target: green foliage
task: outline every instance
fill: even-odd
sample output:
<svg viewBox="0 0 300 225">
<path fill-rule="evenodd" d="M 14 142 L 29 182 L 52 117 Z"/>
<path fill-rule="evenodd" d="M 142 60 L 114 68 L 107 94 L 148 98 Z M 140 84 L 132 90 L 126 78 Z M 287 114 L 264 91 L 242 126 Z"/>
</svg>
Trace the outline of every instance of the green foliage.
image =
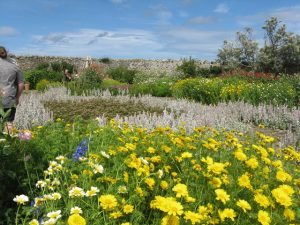
<svg viewBox="0 0 300 225">
<path fill-rule="evenodd" d="M 40 91 L 44 91 L 48 88 L 47 87 L 50 83 L 48 80 L 44 79 L 40 80 L 36 85 L 36 90 Z"/>
<path fill-rule="evenodd" d="M 63 78 L 63 74 L 60 72 L 44 70 L 30 70 L 32 71 L 27 71 L 24 73 L 25 79 L 26 81 L 30 83 L 30 87 L 34 89 L 36 88 L 36 85 L 40 80 L 45 79 L 46 79 L 52 82 L 60 82 Z"/>
<path fill-rule="evenodd" d="M 221 64 L 231 68 L 239 67 L 248 70 L 252 70 L 275 73 L 275 74 L 284 73 L 292 74 L 300 71 L 300 36 L 286 31 L 286 26 L 279 23 L 281 23 L 275 16 L 265 21 L 263 28 L 265 32 L 265 45 L 259 50 L 257 42 L 252 39 L 252 32 L 250 28 L 245 28 L 245 32 L 237 32 L 236 37 L 237 37 L 235 42 L 224 41 L 223 47 L 219 51 L 218 56 L 218 60 Z"/>
<path fill-rule="evenodd" d="M 183 61 L 181 65 L 177 66 L 177 70 L 183 73 L 183 75 L 185 78 L 192 77 L 196 77 L 198 74 L 198 69 L 199 69 L 198 65 L 197 65 L 195 60 L 190 57 L 189 59 L 183 59 Z"/>
<path fill-rule="evenodd" d="M 103 74 L 101 74 L 96 70 L 92 68 L 89 68 L 85 69 L 78 79 L 76 79 L 73 81 L 66 83 L 67 87 L 70 89 L 72 94 L 81 94 L 87 91 L 95 89 L 100 89 L 103 79 Z"/>
<path fill-rule="evenodd" d="M 36 70 L 47 70 L 49 67 L 49 63 L 47 62 L 42 62 L 40 63 L 36 66 Z"/>
<path fill-rule="evenodd" d="M 67 70 L 72 74 L 74 71 L 74 66 L 71 64 L 64 61 L 62 62 L 61 63 L 61 68 L 63 72 L 65 69 L 69 69 Z"/>
<path fill-rule="evenodd" d="M 106 57 L 102 58 L 99 60 L 99 61 L 103 63 L 108 64 L 111 62 L 110 58 Z"/>
<path fill-rule="evenodd" d="M 117 80 L 124 83 L 132 84 L 136 73 L 137 73 L 137 71 L 132 69 L 129 69 L 123 66 L 119 66 L 117 67 L 109 68 L 107 72 L 107 73 L 112 79 Z"/>
<path fill-rule="evenodd" d="M 185 98 L 192 99 L 205 104 L 216 104 L 225 101 L 244 101 L 254 105 L 262 103 L 277 105 L 285 104 L 291 106 L 297 104 L 298 97 L 296 88 L 288 82 L 283 80 L 266 82 L 265 80 L 261 81 L 259 80 L 249 82 L 248 78 L 238 77 L 226 77 L 224 78 L 215 78 L 211 79 L 205 78 L 201 78 L 187 79 L 179 81 L 173 86 L 173 96 L 179 98 Z"/>
<path fill-rule="evenodd" d="M 129 90 L 130 94 L 136 96 L 140 94 L 142 95 L 149 94 L 153 96 L 160 97 L 168 97 L 172 96 L 172 89 L 171 91 L 172 86 L 175 82 L 173 78 L 170 78 L 166 77 L 164 78 L 158 78 L 151 80 L 145 81 L 142 83 L 137 83 L 131 86 Z"/>
<path fill-rule="evenodd" d="M 101 86 L 102 89 L 108 89 L 115 86 L 123 85 L 126 84 L 119 81 L 112 79 L 108 78 L 104 78 L 102 83 Z"/>
<path fill-rule="evenodd" d="M 63 71 L 63 70 L 62 66 L 60 62 L 54 62 L 52 63 L 51 64 L 51 69 L 54 71 L 59 72 Z"/>
<path fill-rule="evenodd" d="M 252 39 L 252 30 L 249 28 L 245 28 L 245 32 L 237 32 L 236 35 L 236 39 L 235 43 L 233 43 L 228 41 L 224 41 L 223 46 L 219 51 L 218 56 L 218 60 L 222 65 L 227 66 L 231 68 L 240 67 L 246 69 L 253 69 L 255 65 L 256 58 L 258 50 L 258 43 Z"/>
</svg>

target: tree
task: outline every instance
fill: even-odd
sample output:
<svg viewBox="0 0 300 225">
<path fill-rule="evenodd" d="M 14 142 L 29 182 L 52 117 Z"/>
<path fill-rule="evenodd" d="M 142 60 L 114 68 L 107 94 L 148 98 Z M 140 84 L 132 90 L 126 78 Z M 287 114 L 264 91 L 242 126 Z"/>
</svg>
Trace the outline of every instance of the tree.
<svg viewBox="0 0 300 225">
<path fill-rule="evenodd" d="M 287 32 L 285 24 L 280 25 L 281 21 L 279 21 L 276 17 L 272 17 L 268 20 L 266 20 L 264 26 L 262 27 L 265 31 L 265 45 L 260 51 L 258 59 L 258 64 L 261 70 L 268 72 L 272 72 L 277 73 L 283 72 L 290 73 L 300 71 L 300 44 L 299 35 L 295 35 L 291 32 Z"/>
<path fill-rule="evenodd" d="M 244 32 L 237 32 L 236 34 L 236 38 L 235 42 L 224 41 L 222 49 L 219 49 L 218 57 L 218 61 L 223 65 L 225 65 L 232 68 L 239 67 L 251 69 L 254 69 L 256 58 L 258 51 L 258 43 L 252 39 L 252 29 L 250 28 L 245 28 Z"/>
</svg>

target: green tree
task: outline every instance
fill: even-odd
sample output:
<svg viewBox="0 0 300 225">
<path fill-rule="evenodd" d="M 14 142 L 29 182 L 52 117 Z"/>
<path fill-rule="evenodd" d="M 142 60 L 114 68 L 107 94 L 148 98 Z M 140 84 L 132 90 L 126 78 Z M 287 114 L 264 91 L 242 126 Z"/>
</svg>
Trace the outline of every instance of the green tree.
<svg viewBox="0 0 300 225">
<path fill-rule="evenodd" d="M 236 34 L 236 38 L 235 42 L 230 42 L 225 40 L 221 49 L 219 49 L 218 57 L 218 61 L 223 65 L 227 66 L 231 68 L 240 67 L 250 69 L 254 69 L 255 65 L 255 63 L 258 51 L 258 44 L 257 42 L 253 40 L 252 33 L 252 29 L 250 28 L 245 28 L 244 32 L 237 32 Z"/>
<path fill-rule="evenodd" d="M 258 59 L 258 64 L 260 69 L 266 72 L 270 72 L 279 73 L 281 72 L 292 73 L 300 71 L 300 40 L 299 35 L 295 35 L 292 33 L 286 31 L 286 25 L 281 23 L 276 17 L 271 17 L 270 19 L 266 20 L 264 26 L 262 27 L 265 31 L 265 45 L 260 51 Z"/>
</svg>

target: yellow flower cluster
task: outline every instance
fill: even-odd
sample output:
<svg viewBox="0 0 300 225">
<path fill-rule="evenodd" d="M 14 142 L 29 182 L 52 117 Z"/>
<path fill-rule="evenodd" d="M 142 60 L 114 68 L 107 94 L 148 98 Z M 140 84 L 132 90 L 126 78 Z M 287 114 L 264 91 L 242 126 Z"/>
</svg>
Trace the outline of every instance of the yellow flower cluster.
<svg viewBox="0 0 300 225">
<path fill-rule="evenodd" d="M 273 145 L 275 139 L 259 132 L 254 140 L 244 134 L 233 131 L 218 130 L 208 127 L 197 127 L 192 134 L 187 133 L 183 128 L 176 132 L 167 127 L 159 127 L 152 131 L 142 128 L 131 128 L 125 124 L 116 124 L 113 120 L 108 127 L 103 127 L 93 134 L 94 146 L 92 144 L 88 154 L 78 162 L 73 161 L 61 156 L 50 162 L 43 178 L 35 184 L 41 193 L 35 199 L 34 207 L 39 208 L 43 217 L 56 224 L 61 220 L 70 225 L 101 224 L 146 224 L 178 225 L 183 224 L 255 224 L 270 225 L 274 223 L 279 224 L 299 224 L 300 217 L 297 213 L 300 203 L 300 171 L 297 167 L 300 162 L 300 153 L 290 146 L 283 149 L 278 149 Z M 25 204 L 29 199 L 19 196 L 14 199 L 20 204 Z M 101 137 L 110 134 L 108 145 L 104 145 Z M 39 224 L 38 218 L 33 218 L 29 224 Z M 61 214 L 58 210 L 65 210 Z"/>
</svg>

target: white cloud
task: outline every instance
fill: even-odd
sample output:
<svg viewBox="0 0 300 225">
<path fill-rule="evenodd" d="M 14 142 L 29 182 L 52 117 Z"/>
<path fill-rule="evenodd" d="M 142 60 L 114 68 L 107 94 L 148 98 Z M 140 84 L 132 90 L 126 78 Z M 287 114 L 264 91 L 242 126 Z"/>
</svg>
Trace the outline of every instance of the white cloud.
<svg viewBox="0 0 300 225">
<path fill-rule="evenodd" d="M 214 11 L 214 12 L 221 13 L 228 13 L 230 9 L 229 6 L 223 3 L 219 4 L 218 4 Z"/>
<path fill-rule="evenodd" d="M 205 17 L 200 16 L 193 18 L 189 20 L 190 23 L 201 24 L 207 24 L 216 22 L 218 20 L 214 17 Z"/>
<path fill-rule="evenodd" d="M 268 18 L 273 17 L 277 17 L 281 22 L 287 26 L 287 30 L 295 33 L 300 34 L 300 5 L 295 5 L 297 6 L 285 7 L 279 8 L 271 10 L 265 12 L 261 12 L 254 15 L 247 16 L 241 17 L 238 20 L 240 25 L 245 26 L 253 26 L 256 24 L 260 24 L 262 25 Z"/>
<path fill-rule="evenodd" d="M 222 45 L 224 40 L 232 39 L 234 35 L 234 32 L 222 31 L 206 31 L 202 30 L 190 29 L 182 27 L 176 28 L 167 30 L 161 33 L 162 36 L 165 41 L 165 48 L 163 49 L 168 49 L 186 56 L 193 56 L 197 57 L 201 56 L 203 60 L 204 59 L 215 59 L 219 49 Z"/>
<path fill-rule="evenodd" d="M 1 28 L 0 26 L 0 36 L 15 36 L 19 34 L 19 33 L 15 28 L 6 26 L 2 26 Z"/>
<path fill-rule="evenodd" d="M 105 56 L 115 58 L 150 58 L 154 59 L 179 58 L 190 56 L 198 58 L 211 60 L 215 59 L 219 48 L 222 46 L 223 40 L 232 38 L 235 32 L 215 31 L 205 31 L 180 27 L 174 27 L 174 28 L 157 32 L 147 31 L 149 30 L 133 29 L 103 30 L 97 29 L 81 29 L 73 32 L 51 33 L 44 35 L 35 35 L 31 44 L 16 52 L 16 54 L 37 55 L 75 56 L 79 56 L 83 57 L 89 55 L 96 57 L 101 57 Z"/>
<path fill-rule="evenodd" d="M 82 56 L 91 55 L 94 57 L 100 57 L 107 56 L 117 58 L 143 58 L 147 57 L 152 58 L 180 57 L 175 52 L 165 51 L 161 51 L 163 45 L 156 35 L 150 31 L 130 29 L 109 30 L 89 29 L 82 29 L 74 32 L 54 33 L 43 35 L 37 35 L 33 36 L 33 41 L 30 45 L 25 47 L 16 54 L 43 55 L 74 56 Z"/>
</svg>

